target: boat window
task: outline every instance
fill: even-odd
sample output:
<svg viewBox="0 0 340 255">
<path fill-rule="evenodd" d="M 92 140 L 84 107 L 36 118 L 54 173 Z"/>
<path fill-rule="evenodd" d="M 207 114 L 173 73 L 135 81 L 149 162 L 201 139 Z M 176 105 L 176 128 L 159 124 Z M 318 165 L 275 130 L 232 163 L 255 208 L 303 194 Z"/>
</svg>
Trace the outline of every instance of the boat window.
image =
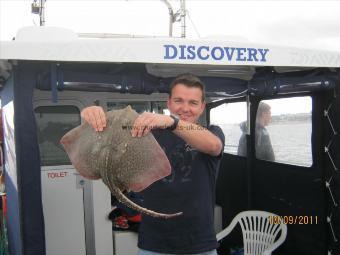
<svg viewBox="0 0 340 255">
<path fill-rule="evenodd" d="M 163 102 L 152 102 L 152 112 L 155 113 L 170 115 L 170 112 L 167 107 L 167 103 L 162 101 Z"/>
<path fill-rule="evenodd" d="M 162 114 L 169 115 L 170 115 L 170 112 L 167 106 L 167 102 L 165 101 L 123 101 L 125 102 L 120 101 L 120 102 L 115 101 L 113 102 L 107 102 L 107 109 L 108 111 L 113 110 L 123 109 L 129 105 L 137 112 L 139 113 L 143 113 L 145 111 Z M 198 124 L 203 125 L 201 126 L 206 126 L 206 120 L 205 111 L 200 117 L 198 120 Z"/>
<path fill-rule="evenodd" d="M 311 138 L 312 126 L 311 118 L 312 106 L 312 101 L 311 97 L 296 97 L 292 98 L 286 98 L 260 101 L 257 111 L 255 131 L 255 147 L 256 157 L 259 159 L 289 164 L 304 166 L 312 166 Z"/>
<path fill-rule="evenodd" d="M 150 102 L 107 102 L 107 109 L 108 111 L 113 110 L 123 109 L 129 105 L 138 113 L 142 113 L 145 111 L 149 111 L 151 110 L 151 106 Z"/>
<path fill-rule="evenodd" d="M 224 133 L 225 137 L 225 143 L 224 152 L 236 155 L 238 154 L 241 156 L 247 156 L 245 154 L 238 152 L 239 144 L 242 140 L 243 135 L 244 137 L 246 118 L 247 120 L 247 109 L 246 102 L 237 102 L 233 103 L 226 103 L 219 106 L 211 109 L 210 114 L 210 124 L 212 124 L 220 126 Z"/>
<path fill-rule="evenodd" d="M 76 126 L 80 125 L 81 121 L 80 112 L 78 108 L 74 106 L 67 106 L 40 106 L 35 109 L 35 115 L 37 124 L 38 134 L 38 139 L 40 151 L 41 162 L 42 166 L 59 165 L 67 165 L 71 164 L 67 155 L 59 141 L 63 135 Z"/>
<path fill-rule="evenodd" d="M 107 102 L 107 109 L 108 111 L 113 110 L 123 109 L 129 105 L 138 113 L 142 113 L 145 111 L 156 113 L 164 114 L 168 114 L 169 113 L 166 102 L 161 101 L 143 102 L 136 101 L 134 101 L 129 102 Z"/>
</svg>

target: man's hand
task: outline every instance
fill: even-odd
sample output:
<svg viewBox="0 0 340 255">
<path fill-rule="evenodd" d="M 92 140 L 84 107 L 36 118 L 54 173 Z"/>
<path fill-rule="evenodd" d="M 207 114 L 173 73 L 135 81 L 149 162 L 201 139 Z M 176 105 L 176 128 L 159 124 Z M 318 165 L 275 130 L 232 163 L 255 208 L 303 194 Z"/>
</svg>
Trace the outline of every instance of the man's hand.
<svg viewBox="0 0 340 255">
<path fill-rule="evenodd" d="M 151 129 L 155 129 L 159 128 L 160 129 L 164 129 L 172 125 L 174 121 L 170 116 L 165 115 L 161 114 L 157 114 L 148 112 L 144 112 L 143 114 L 139 115 L 139 116 L 135 121 L 132 127 L 131 133 L 133 137 L 139 137 L 144 136 L 149 133 Z"/>
<path fill-rule="evenodd" d="M 81 117 L 97 131 L 103 131 L 106 126 L 106 116 L 104 111 L 102 107 L 98 106 L 89 106 L 91 107 L 84 108 L 81 112 Z"/>
</svg>

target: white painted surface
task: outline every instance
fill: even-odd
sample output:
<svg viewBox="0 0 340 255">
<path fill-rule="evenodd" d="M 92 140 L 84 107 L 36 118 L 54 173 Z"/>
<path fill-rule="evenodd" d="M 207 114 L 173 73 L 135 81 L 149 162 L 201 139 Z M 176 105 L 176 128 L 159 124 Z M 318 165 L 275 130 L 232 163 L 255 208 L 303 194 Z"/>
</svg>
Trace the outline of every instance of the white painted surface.
<svg viewBox="0 0 340 255">
<path fill-rule="evenodd" d="M 114 241 L 114 255 L 136 255 L 138 250 L 137 244 L 138 240 L 138 236 L 137 233 L 129 231 L 114 231 L 112 235 L 112 237 Z"/>
<path fill-rule="evenodd" d="M 65 254 L 82 255 L 86 255 L 85 246 L 84 211 L 83 202 L 83 188 L 77 189 L 75 170 L 71 168 L 55 167 L 42 168 L 41 176 L 42 180 L 42 198 L 44 215 L 45 227 L 46 251 L 47 255 L 56 255 Z M 59 177 L 51 177 L 58 175 L 59 173 Z"/>
<path fill-rule="evenodd" d="M 309 48 L 294 47 L 288 44 L 285 46 L 279 46 L 271 45 L 263 41 L 263 43 L 253 43 L 240 40 L 240 41 L 217 39 L 193 39 L 169 38 L 123 38 L 101 39 L 71 39 L 76 37 L 71 35 L 69 30 L 65 31 L 65 39 L 61 40 L 48 40 L 49 36 L 54 33 L 52 28 L 45 28 L 35 27 L 31 29 L 31 35 L 25 32 L 25 36 L 21 36 L 21 40 L 9 41 L 0 43 L 0 59 L 3 60 L 11 59 L 16 60 L 40 60 L 63 61 L 109 62 L 128 62 L 151 63 L 182 64 L 191 64 L 253 66 L 290 66 L 313 67 L 340 67 L 340 52 L 334 47 L 307 49 Z M 212 57 L 214 48 L 236 48 L 232 56 L 229 60 L 224 52 L 224 58 L 218 59 Z M 249 57 L 248 49 L 253 49 L 257 50 L 257 58 L 262 59 L 258 49 L 268 49 L 265 61 L 255 60 Z M 195 47 L 195 51 L 202 47 L 208 47 L 210 50 L 202 49 L 203 56 L 211 56 L 206 59 L 199 58 L 196 53 L 196 57 L 192 58 L 188 57 L 190 54 L 188 50 L 189 46 Z M 178 48 L 178 56 L 172 59 L 165 57 L 166 53 L 165 45 L 171 44 Z M 180 46 L 185 46 L 184 57 L 179 57 L 180 51 Z M 59 28 L 55 33 L 59 35 L 60 38 L 64 38 Z M 219 56 L 219 49 L 215 56 Z M 40 41 L 39 38 L 45 38 Z M 241 48 L 241 52 L 237 51 Z"/>
<path fill-rule="evenodd" d="M 94 224 L 94 230 L 96 255 L 102 255 L 113 254 L 112 226 L 112 222 L 108 219 L 108 215 L 111 211 L 111 194 L 108 189 L 100 179 L 96 181 L 92 181 L 93 193 L 93 202 Z"/>
</svg>

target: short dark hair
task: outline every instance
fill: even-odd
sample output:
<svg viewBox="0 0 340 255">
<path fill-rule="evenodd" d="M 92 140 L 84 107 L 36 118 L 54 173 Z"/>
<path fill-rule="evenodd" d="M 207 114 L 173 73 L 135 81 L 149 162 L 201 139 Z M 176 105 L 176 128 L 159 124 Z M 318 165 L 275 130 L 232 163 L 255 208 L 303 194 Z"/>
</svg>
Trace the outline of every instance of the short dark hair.
<svg viewBox="0 0 340 255">
<path fill-rule="evenodd" d="M 189 88 L 193 87 L 198 88 L 202 91 L 202 102 L 206 101 L 205 100 L 205 86 L 203 82 L 196 76 L 192 74 L 188 73 L 184 74 L 182 74 L 178 76 L 174 79 L 170 85 L 169 90 L 169 98 L 171 98 L 173 88 L 178 84 L 182 84 Z"/>
<path fill-rule="evenodd" d="M 257 112 L 257 116 L 259 117 L 263 115 L 262 114 L 269 111 L 270 110 L 271 110 L 270 104 L 269 106 L 267 103 L 261 101 L 259 104 Z"/>
</svg>

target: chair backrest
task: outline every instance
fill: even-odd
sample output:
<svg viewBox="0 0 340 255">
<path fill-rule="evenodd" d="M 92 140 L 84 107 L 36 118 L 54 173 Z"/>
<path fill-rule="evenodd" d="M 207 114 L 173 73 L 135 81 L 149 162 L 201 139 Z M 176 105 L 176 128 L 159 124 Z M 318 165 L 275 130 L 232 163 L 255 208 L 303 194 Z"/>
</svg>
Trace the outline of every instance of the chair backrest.
<svg viewBox="0 0 340 255">
<path fill-rule="evenodd" d="M 254 255 L 271 254 L 271 252 L 284 242 L 287 234 L 287 226 L 281 221 L 279 216 L 275 214 L 263 211 L 244 211 L 235 216 L 235 217 L 229 226 L 224 230 L 217 235 L 217 239 L 220 240 L 231 232 L 238 222 L 240 225 L 242 230 L 244 247 L 244 255 Z M 280 237 L 278 238 L 279 233 L 281 233 Z"/>
</svg>

